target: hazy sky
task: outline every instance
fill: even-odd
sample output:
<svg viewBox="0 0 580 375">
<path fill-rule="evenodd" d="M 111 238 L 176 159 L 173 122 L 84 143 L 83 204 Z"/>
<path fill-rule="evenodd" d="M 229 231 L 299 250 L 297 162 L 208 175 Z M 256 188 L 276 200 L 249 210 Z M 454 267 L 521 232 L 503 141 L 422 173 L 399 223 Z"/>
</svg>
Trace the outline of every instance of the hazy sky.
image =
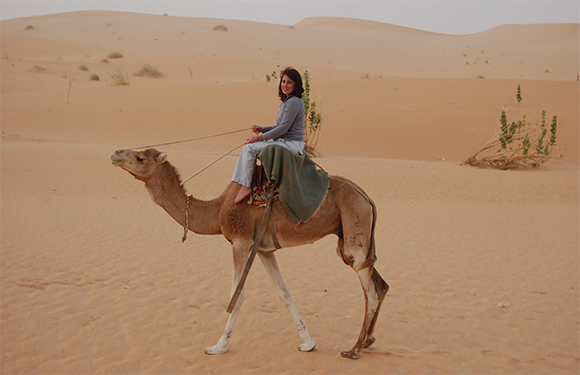
<svg viewBox="0 0 580 375">
<path fill-rule="evenodd" d="M 437 0 L 343 0 L 267 0 L 256 1 L 242 0 L 169 0 L 165 1 L 129 0 L 112 1 L 84 0 L 0 0 L 0 20 L 81 10 L 110 10 L 192 17 L 201 17 L 235 19 L 291 25 L 307 17 L 318 16 L 333 16 L 365 19 L 388 23 L 430 31 L 451 34 L 466 34 L 480 32 L 502 24 L 557 23 L 580 23 L 580 0 L 547 0 L 541 1 L 519 0 L 502 1 L 488 0 L 457 0 L 453 1 Z"/>
</svg>

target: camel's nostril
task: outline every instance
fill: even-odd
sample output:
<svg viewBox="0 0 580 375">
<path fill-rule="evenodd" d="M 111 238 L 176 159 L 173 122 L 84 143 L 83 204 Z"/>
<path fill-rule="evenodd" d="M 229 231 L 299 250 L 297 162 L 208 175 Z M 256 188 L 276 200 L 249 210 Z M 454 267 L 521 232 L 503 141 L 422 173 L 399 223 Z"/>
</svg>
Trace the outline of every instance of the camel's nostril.
<svg viewBox="0 0 580 375">
<path fill-rule="evenodd" d="M 115 151 L 115 154 L 120 154 L 124 151 L 122 150 L 119 150 Z"/>
</svg>

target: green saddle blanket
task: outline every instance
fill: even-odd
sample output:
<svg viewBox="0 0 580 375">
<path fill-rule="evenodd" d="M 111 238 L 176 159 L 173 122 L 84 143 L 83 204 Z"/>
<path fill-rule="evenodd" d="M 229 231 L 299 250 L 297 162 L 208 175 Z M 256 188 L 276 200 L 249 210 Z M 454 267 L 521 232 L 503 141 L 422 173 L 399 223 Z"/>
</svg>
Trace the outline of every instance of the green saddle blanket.
<svg viewBox="0 0 580 375">
<path fill-rule="evenodd" d="M 268 181 L 277 185 L 279 192 L 279 200 L 296 222 L 305 222 L 315 213 L 326 197 L 329 185 L 329 175 L 324 171 L 316 168 L 316 164 L 305 154 L 297 156 L 283 146 L 273 145 L 264 148 L 258 155 Z"/>
</svg>

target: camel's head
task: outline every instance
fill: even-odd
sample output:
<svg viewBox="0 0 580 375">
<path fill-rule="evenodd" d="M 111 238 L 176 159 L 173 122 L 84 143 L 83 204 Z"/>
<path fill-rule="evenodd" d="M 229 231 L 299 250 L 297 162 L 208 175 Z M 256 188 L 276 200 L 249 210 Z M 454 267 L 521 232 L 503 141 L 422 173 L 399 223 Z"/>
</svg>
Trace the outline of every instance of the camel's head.
<svg viewBox="0 0 580 375">
<path fill-rule="evenodd" d="M 127 171 L 139 180 L 145 181 L 151 177 L 156 171 L 158 166 L 167 161 L 167 155 L 158 151 L 158 150 L 150 148 L 143 151 L 123 150 L 118 150 L 110 156 L 113 165 L 118 166 Z"/>
</svg>

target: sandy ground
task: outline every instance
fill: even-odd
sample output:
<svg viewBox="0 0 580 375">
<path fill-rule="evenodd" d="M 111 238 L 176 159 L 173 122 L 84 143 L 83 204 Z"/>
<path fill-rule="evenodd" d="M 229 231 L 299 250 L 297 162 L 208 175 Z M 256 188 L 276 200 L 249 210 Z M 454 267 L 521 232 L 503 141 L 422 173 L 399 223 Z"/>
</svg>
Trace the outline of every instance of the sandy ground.
<svg viewBox="0 0 580 375">
<path fill-rule="evenodd" d="M 579 25 L 507 25 L 477 34 L 454 37 L 359 20 L 324 18 L 306 19 L 293 26 L 108 12 L 74 13 L 1 21 L 1 138 L 0 369 L 1 374 L 304 374 L 425 374 L 577 374 L 579 370 L 579 249 Z M 251 269 L 245 299 L 227 355 L 205 356 L 204 347 L 215 344 L 225 326 L 231 279 L 231 250 L 225 238 L 190 234 L 186 244 L 181 243 L 182 228 L 152 202 L 142 183 L 110 164 L 108 157 L 114 150 L 214 134 L 273 123 L 278 104 L 275 82 L 267 83 L 264 76 L 287 65 L 310 72 L 312 93 L 325 115 L 318 148 L 324 155 L 316 161 L 330 173 L 347 177 L 362 186 L 378 205 L 376 267 L 391 286 L 374 333 L 378 341 L 355 361 L 339 357 L 356 342 L 365 304 L 356 274 L 335 255 L 336 237 L 326 237 L 316 244 L 278 251 L 278 261 L 302 319 L 318 345 L 311 354 L 297 351 L 300 341 L 292 320 L 259 262 Z M 460 165 L 497 132 L 502 109 L 512 121 L 525 117 L 539 123 L 542 110 L 559 119 L 556 159 L 540 169 L 514 172 L 477 169 Z M 249 133 L 238 133 L 191 143 L 160 147 L 185 177 L 242 142 Z M 203 199 L 216 197 L 228 183 L 237 157 L 234 152 L 185 185 L 191 194 Z M 159 68 L 166 76 L 159 79 L 131 76 L 144 62 Z M 119 70 L 130 75 L 130 86 L 112 88 L 110 74 Z M 103 60 L 111 52 L 121 52 L 124 58 Z M 228 32 L 211 31 L 216 24 L 226 24 Z M 514 97 L 519 83 L 523 99 L 519 105 Z"/>
</svg>

